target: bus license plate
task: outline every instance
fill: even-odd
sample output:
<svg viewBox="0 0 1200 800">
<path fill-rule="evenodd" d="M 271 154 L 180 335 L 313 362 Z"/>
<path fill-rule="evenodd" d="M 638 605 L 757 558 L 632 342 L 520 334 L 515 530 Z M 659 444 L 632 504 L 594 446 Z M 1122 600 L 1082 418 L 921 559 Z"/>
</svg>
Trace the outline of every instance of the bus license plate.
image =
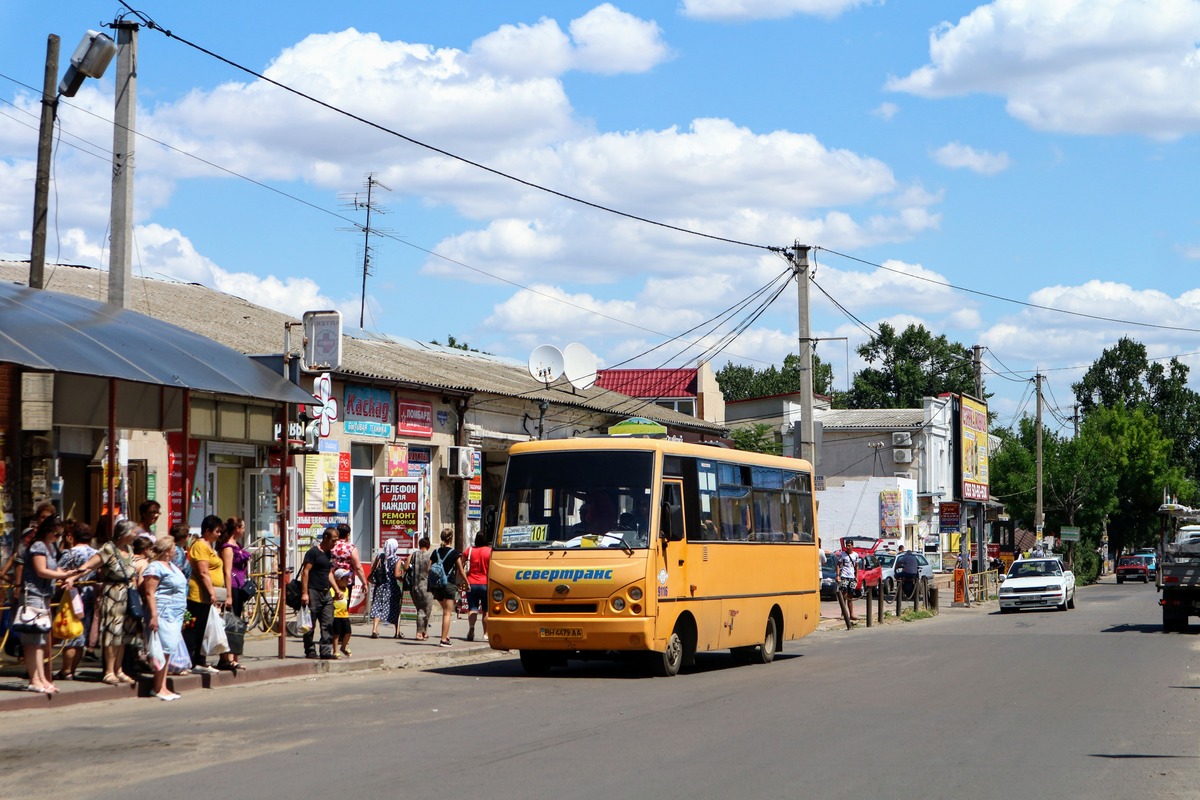
<svg viewBox="0 0 1200 800">
<path fill-rule="evenodd" d="M 539 627 L 539 637 L 544 638 L 567 639 L 581 639 L 585 638 L 582 628 L 568 627 Z"/>
</svg>

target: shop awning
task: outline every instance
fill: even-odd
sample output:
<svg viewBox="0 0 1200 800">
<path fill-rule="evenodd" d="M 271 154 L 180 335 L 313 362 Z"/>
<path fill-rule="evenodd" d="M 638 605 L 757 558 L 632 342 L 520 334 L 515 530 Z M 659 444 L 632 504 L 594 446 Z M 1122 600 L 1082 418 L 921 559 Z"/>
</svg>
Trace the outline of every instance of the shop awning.
<svg viewBox="0 0 1200 800">
<path fill-rule="evenodd" d="M 35 370 L 98 376 L 127 381 L 298 404 L 315 402 L 313 396 L 244 354 L 195 333 L 128 309 L 71 295 L 14 284 L 0 283 L 0 363 L 11 363 Z M 223 320 L 213 319 L 213 327 L 224 324 Z"/>
</svg>

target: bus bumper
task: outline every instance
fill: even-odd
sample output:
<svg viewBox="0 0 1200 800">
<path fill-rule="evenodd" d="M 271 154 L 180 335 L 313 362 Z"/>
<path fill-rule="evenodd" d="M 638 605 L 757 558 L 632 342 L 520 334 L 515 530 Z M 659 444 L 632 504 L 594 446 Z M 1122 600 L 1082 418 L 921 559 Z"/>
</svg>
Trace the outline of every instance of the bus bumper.
<svg viewBox="0 0 1200 800">
<path fill-rule="evenodd" d="M 494 650 L 542 650 L 568 652 L 577 651 L 646 651 L 654 649 L 654 624 L 651 618 L 604 619 L 569 617 L 508 618 L 498 615 L 488 615 L 488 641 Z"/>
</svg>

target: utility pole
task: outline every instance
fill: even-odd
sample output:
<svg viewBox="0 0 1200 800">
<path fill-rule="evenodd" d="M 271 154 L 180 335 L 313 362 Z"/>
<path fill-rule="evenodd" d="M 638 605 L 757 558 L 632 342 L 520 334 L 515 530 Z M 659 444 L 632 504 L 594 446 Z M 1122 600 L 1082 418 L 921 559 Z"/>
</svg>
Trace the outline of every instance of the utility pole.
<svg viewBox="0 0 1200 800">
<path fill-rule="evenodd" d="M 810 247 L 796 242 L 793 249 L 792 267 L 797 281 L 798 297 L 800 394 L 801 410 L 800 433 L 800 457 L 810 463 L 815 471 L 817 467 L 817 455 L 815 451 L 815 427 L 813 417 L 814 391 L 813 386 L 811 325 L 809 309 L 809 282 L 810 278 L 808 256 Z"/>
<path fill-rule="evenodd" d="M 29 287 L 39 289 L 44 288 L 45 258 L 47 230 L 48 202 L 53 133 L 57 104 L 57 81 L 60 45 L 60 36 L 49 34 L 47 44 L 37 157 L 31 251 Z"/>
<path fill-rule="evenodd" d="M 987 561 L 986 520 L 987 500 L 978 503 L 979 513 L 976 522 L 976 555 L 979 572 L 984 572 Z M 976 399 L 982 402 L 984 398 L 984 394 L 982 366 L 982 345 L 973 345 L 973 367 Z M 987 453 L 988 443 L 985 438 L 984 446 Z M 985 437 L 991 435 L 986 430 Z M 987 427 L 986 420 L 983 427 Z M 990 487 L 988 492 L 990 496 Z"/>
<path fill-rule="evenodd" d="M 376 187 L 389 191 L 391 189 L 377 180 L 374 173 L 367 173 L 364 185 L 366 189 L 366 196 L 365 201 L 356 193 L 345 205 L 356 210 L 366 209 L 366 220 L 365 225 L 352 228 L 342 228 L 338 230 L 356 232 L 361 231 L 364 237 L 363 246 L 362 282 L 359 328 L 363 328 L 365 320 L 365 304 L 367 279 L 371 272 L 371 258 L 372 248 L 370 243 L 371 235 L 387 232 L 386 228 L 371 228 L 371 221 L 372 213 L 383 214 L 387 213 L 387 209 L 379 205 L 374 201 L 373 194 Z"/>
<path fill-rule="evenodd" d="M 123 308 L 128 307 L 130 296 L 132 237 L 132 217 L 134 202 L 135 133 L 138 24 L 119 19 L 112 26 L 117 34 L 117 65 L 113 144 L 113 177 L 112 188 L 108 302 Z"/>
<path fill-rule="evenodd" d="M 1043 407 L 1042 384 L 1043 377 L 1039 372 L 1036 376 L 1036 475 L 1035 526 L 1038 540 L 1042 540 L 1044 527 L 1043 506 L 1043 459 L 1042 424 Z"/>
</svg>

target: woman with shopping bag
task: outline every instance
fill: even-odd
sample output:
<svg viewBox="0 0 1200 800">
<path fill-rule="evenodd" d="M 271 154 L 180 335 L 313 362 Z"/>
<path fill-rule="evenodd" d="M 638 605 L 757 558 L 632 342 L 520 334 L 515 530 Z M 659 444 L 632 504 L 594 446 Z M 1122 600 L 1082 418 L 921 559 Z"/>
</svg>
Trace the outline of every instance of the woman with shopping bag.
<svg viewBox="0 0 1200 800">
<path fill-rule="evenodd" d="M 155 673 L 151 695 L 165 701 L 177 700 L 181 695 L 167 689 L 166 681 L 171 655 L 178 647 L 181 639 L 188 587 L 188 583 L 181 570 L 172 562 L 175 546 L 171 538 L 165 537 L 156 541 L 151 550 L 151 561 L 143 573 L 143 590 L 147 612 L 148 628 L 146 635 L 148 660 Z"/>
<path fill-rule="evenodd" d="M 216 620 L 222 620 L 223 609 L 227 599 L 222 562 L 213 546 L 223 528 L 223 521 L 217 515 L 207 515 L 201 523 L 201 536 L 189 547 L 189 561 L 192 566 L 192 575 L 189 581 L 186 611 L 191 613 L 195 621 L 193 626 L 183 633 L 193 663 L 192 672 L 211 674 L 218 672 L 215 668 L 207 665 L 206 637 L 213 609 L 217 611 Z M 223 634 L 223 622 L 217 624 Z"/>
<path fill-rule="evenodd" d="M 50 516 L 41 522 L 24 556 L 22 601 L 15 617 L 15 625 L 19 627 L 22 619 L 28 617 L 30 621 L 28 630 L 19 631 L 30 684 L 24 690 L 44 694 L 53 694 L 59 691 L 50 678 L 46 668 L 51 622 L 50 612 L 54 590 L 55 580 L 64 581 L 70 586 L 77 574 L 58 569 L 55 542 L 61 530 L 61 522 L 57 516 Z"/>
</svg>

